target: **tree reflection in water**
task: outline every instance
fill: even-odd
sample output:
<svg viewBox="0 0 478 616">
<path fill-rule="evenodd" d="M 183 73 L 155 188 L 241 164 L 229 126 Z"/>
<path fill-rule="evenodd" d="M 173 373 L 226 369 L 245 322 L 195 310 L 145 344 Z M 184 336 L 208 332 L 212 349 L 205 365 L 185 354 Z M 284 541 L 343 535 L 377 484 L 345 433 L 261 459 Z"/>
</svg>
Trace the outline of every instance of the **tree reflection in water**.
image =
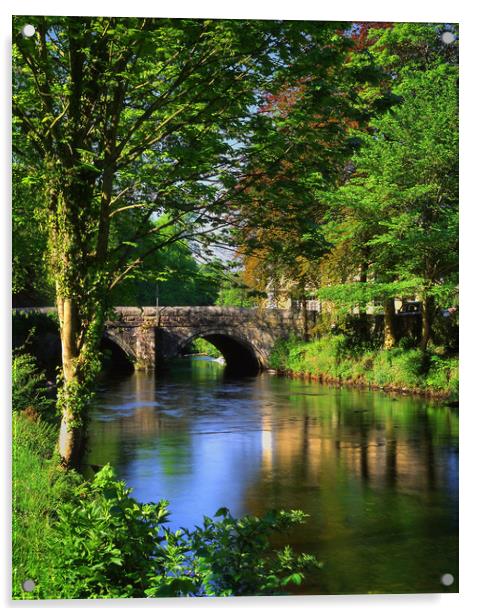
<svg viewBox="0 0 478 616">
<path fill-rule="evenodd" d="M 229 379 L 218 363 L 181 361 L 165 375 L 135 374 L 103 386 L 90 425 L 90 449 L 84 465 L 112 463 L 142 501 L 169 499 L 173 526 L 192 526 L 225 505 L 236 515 L 264 512 L 272 508 L 300 508 L 311 515 L 307 525 L 297 530 L 287 539 L 296 549 L 317 554 L 325 565 L 316 578 L 298 591 L 302 593 L 434 592 L 457 591 L 457 582 L 445 589 L 439 581 L 443 573 L 452 573 L 457 581 L 458 519 L 458 418 L 454 410 L 424 400 L 405 397 L 394 398 L 379 392 L 329 388 L 313 383 L 283 379 L 264 374 L 255 378 Z"/>
</svg>

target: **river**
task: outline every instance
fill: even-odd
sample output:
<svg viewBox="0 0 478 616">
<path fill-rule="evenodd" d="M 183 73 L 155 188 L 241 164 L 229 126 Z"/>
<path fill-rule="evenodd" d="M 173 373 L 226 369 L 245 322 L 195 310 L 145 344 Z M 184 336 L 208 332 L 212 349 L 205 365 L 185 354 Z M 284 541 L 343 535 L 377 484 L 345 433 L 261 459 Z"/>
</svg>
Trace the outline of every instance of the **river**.
<svg viewBox="0 0 478 616">
<path fill-rule="evenodd" d="M 310 516 L 306 524 L 292 531 L 286 539 L 296 550 L 314 554 L 324 565 L 297 592 L 311 594 L 458 592 L 458 416 L 455 410 L 423 399 L 355 389 L 337 388 L 265 374 L 241 380 L 226 377 L 223 367 L 214 361 L 185 359 L 175 362 L 166 373 L 153 374 L 139 373 L 103 382 L 90 417 L 88 452 L 83 465 L 87 474 L 92 465 L 113 464 L 119 476 L 133 489 L 133 496 L 144 503 L 165 498 L 170 502 L 170 527 L 193 526 L 226 505 L 236 517 L 245 513 L 262 514 L 269 509 L 301 509 Z M 449 586 L 442 585 L 442 575 L 453 574 L 455 582 Z"/>
</svg>

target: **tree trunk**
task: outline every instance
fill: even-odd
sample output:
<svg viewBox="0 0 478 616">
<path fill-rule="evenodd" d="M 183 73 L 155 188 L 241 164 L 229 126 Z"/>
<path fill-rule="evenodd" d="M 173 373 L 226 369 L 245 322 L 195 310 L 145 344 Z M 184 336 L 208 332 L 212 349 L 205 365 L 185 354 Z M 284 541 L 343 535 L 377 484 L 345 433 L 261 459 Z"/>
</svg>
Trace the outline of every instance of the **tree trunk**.
<svg viewBox="0 0 478 616">
<path fill-rule="evenodd" d="M 304 340 L 309 340 L 309 323 L 307 305 L 307 300 L 305 294 L 301 299 L 302 310 L 303 316 L 303 332 Z"/>
<path fill-rule="evenodd" d="M 395 318 L 395 313 L 394 298 L 387 298 L 384 303 L 384 349 L 390 349 L 396 345 Z"/>
<path fill-rule="evenodd" d="M 359 335 L 362 340 L 368 340 L 370 333 L 367 320 L 367 305 L 359 304 L 359 313 L 358 317 L 359 325 Z M 364 284 L 367 282 L 368 270 L 368 262 L 363 262 L 360 267 L 360 277 L 359 279 L 360 283 Z"/>
<path fill-rule="evenodd" d="M 65 400 L 60 428 L 58 444 L 58 448 L 61 459 L 61 464 L 66 468 L 71 468 L 78 465 L 81 455 L 84 434 L 82 425 L 75 425 L 75 416 L 71 408 Z"/>
<path fill-rule="evenodd" d="M 76 405 L 73 391 L 78 383 L 78 367 L 79 351 L 78 347 L 79 329 L 78 311 L 74 301 L 70 299 L 58 298 L 57 302 L 62 350 L 63 381 L 61 394 L 61 407 L 62 417 L 59 436 L 58 447 L 62 465 L 69 467 L 74 465 L 78 462 L 81 449 L 83 433 L 81 422 Z"/>
<path fill-rule="evenodd" d="M 58 448 L 62 463 L 66 468 L 78 464 L 82 448 L 87 408 L 93 394 L 95 377 L 99 370 L 98 359 L 96 354 L 102 333 L 106 302 L 104 289 L 109 287 L 104 265 L 108 244 L 108 222 L 98 223 L 97 253 L 92 256 L 89 235 L 90 220 L 87 215 L 79 215 L 88 211 L 91 205 L 94 178 L 72 169 L 66 169 L 64 176 L 64 185 L 51 188 L 50 260 L 56 283 L 56 294 L 62 351 L 62 380 L 58 392 L 58 406 L 62 415 L 58 444 Z M 102 217 L 106 216 L 109 194 L 105 188 L 102 194 L 101 206 L 103 210 Z"/>
<path fill-rule="evenodd" d="M 432 296 L 427 296 L 425 295 L 422 302 L 422 333 L 420 347 L 422 351 L 426 350 L 431 337 L 433 321 L 435 306 L 435 298 Z"/>
</svg>

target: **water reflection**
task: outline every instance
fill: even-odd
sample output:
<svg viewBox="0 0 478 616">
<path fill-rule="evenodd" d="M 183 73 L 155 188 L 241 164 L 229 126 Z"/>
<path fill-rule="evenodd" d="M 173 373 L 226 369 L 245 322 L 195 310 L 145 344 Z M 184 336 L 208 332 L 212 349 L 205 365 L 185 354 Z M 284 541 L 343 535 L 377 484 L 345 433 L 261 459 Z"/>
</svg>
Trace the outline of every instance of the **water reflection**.
<svg viewBox="0 0 478 616">
<path fill-rule="evenodd" d="M 307 525 L 295 531 L 288 539 L 297 549 L 318 554 L 325 567 L 301 592 L 426 592 L 457 591 L 456 584 L 446 590 L 439 584 L 442 573 L 452 573 L 457 580 L 458 423 L 456 413 L 447 407 L 433 406 L 427 401 L 401 397 L 396 399 L 380 393 L 327 388 L 316 384 L 264 376 L 239 381 L 225 378 L 221 367 L 212 362 L 182 362 L 167 375 L 157 376 L 136 373 L 127 379 L 106 384 L 98 399 L 90 429 L 90 450 L 84 466 L 112 463 L 142 502 L 166 498 L 171 502 L 172 526 L 192 526 L 225 505 L 235 514 L 262 513 L 271 508 L 300 508 L 311 515 Z"/>
</svg>

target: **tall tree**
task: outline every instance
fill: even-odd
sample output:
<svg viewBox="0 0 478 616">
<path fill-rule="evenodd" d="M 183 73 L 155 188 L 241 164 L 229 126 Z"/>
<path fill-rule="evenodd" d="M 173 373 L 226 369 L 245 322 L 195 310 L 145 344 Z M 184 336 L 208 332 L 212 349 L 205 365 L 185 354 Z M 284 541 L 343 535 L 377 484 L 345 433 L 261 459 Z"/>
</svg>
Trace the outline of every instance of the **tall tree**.
<svg viewBox="0 0 478 616">
<path fill-rule="evenodd" d="M 252 134 L 262 131 L 272 136 L 269 117 L 257 118 L 257 109 L 264 105 L 266 95 L 310 75 L 310 68 L 324 58 L 332 65 L 337 59 L 334 23 L 214 20 L 23 16 L 14 18 L 13 103 L 15 155 L 19 160 L 34 149 L 38 162 L 32 174 L 41 185 L 41 207 L 47 216 L 49 262 L 55 285 L 62 345 L 63 382 L 59 399 L 62 415 L 59 449 L 65 464 L 72 463 L 79 451 L 86 410 L 97 368 L 96 352 L 108 307 L 109 292 L 142 263 L 149 254 L 178 240 L 207 238 L 235 219 L 230 197 L 258 179 L 245 180 L 244 150 Z M 146 224 L 152 217 L 167 212 L 167 226 Z M 26 23 L 35 26 L 35 36 L 26 37 L 19 33 Z M 275 147 L 266 166 L 274 165 L 283 152 Z M 142 249 L 145 237 L 152 240 L 145 253 Z M 318 80 L 307 81 L 307 89 L 313 89 Z M 177 233 L 165 233 L 173 225 Z"/>
<path fill-rule="evenodd" d="M 242 216 L 242 224 L 237 235 L 245 261 L 247 279 L 259 290 L 287 289 L 293 298 L 301 301 L 306 319 L 306 300 L 308 293 L 319 285 L 319 263 L 332 244 L 324 236 L 323 229 L 327 208 L 321 194 L 333 190 L 342 183 L 347 173 L 347 163 L 357 147 L 356 134 L 359 128 L 367 125 L 372 115 L 390 103 L 381 82 L 383 76 L 359 37 L 364 30 L 363 26 L 347 24 L 334 32 L 340 61 L 331 62 L 331 56 L 323 55 L 306 77 L 288 85 L 277 94 L 269 96 L 267 102 L 260 111 L 271 120 L 275 133 L 267 148 L 262 148 L 260 141 L 263 135 L 259 133 L 256 148 L 251 151 L 248 164 L 262 178 L 261 182 L 247 188 L 238 198 Z M 275 165 L 269 164 L 275 148 L 283 153 Z"/>
<path fill-rule="evenodd" d="M 418 295 L 422 301 L 422 349 L 426 349 L 430 337 L 436 297 L 446 302 L 454 295 L 458 272 L 458 136 L 457 43 L 448 44 L 443 41 L 444 26 L 435 24 L 398 24 L 378 34 L 372 31 L 375 41 L 371 49 L 377 59 L 392 78 L 393 92 L 401 102 L 371 122 L 369 130 L 361 136 L 363 146 L 353 160 L 353 173 L 345 184 L 325 198 L 330 206 L 330 222 L 327 236 L 335 247 L 323 266 L 338 273 L 334 259 L 345 249 L 350 256 L 341 266 L 349 281 L 335 279 L 341 285 L 323 289 L 320 294 L 325 298 L 364 304 L 372 300 L 382 301 L 385 313 L 385 346 L 392 346 L 395 341 L 393 329 L 393 297 Z M 356 279 L 363 267 L 369 276 L 360 282 Z"/>
</svg>

